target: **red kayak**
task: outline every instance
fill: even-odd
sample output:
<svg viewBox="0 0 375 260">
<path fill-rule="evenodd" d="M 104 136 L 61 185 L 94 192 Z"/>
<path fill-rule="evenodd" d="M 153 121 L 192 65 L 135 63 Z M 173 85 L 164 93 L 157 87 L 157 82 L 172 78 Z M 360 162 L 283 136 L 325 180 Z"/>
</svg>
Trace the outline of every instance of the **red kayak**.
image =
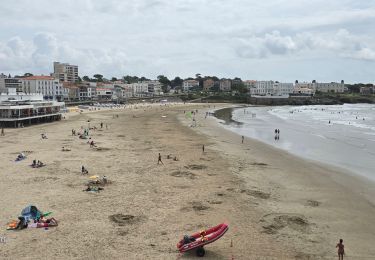
<svg viewBox="0 0 375 260">
<path fill-rule="evenodd" d="M 177 247 L 180 252 L 186 252 L 197 248 L 196 255 L 201 257 L 204 256 L 205 252 L 203 246 L 212 243 L 222 237 L 227 231 L 229 227 L 226 223 L 223 223 L 216 226 L 206 230 L 192 234 L 191 236 L 185 235 L 183 239 L 177 244 Z"/>
</svg>

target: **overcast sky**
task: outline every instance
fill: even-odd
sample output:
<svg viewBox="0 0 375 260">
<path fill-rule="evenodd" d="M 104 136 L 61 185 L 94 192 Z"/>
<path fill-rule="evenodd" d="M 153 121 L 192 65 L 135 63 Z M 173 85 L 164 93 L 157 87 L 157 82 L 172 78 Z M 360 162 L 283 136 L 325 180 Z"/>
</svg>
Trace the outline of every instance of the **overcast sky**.
<svg viewBox="0 0 375 260">
<path fill-rule="evenodd" d="M 144 76 L 154 78 L 158 75 L 189 77 L 199 73 L 203 75 L 215 75 L 219 77 L 239 77 L 243 79 L 276 80 L 287 82 L 316 80 L 321 81 L 371 82 L 375 84 L 375 0 L 63 0 L 3 0 L 0 7 L 0 72 L 15 74 L 30 72 L 36 74 L 50 74 L 54 60 L 79 65 L 79 76 L 101 73 L 106 77 L 129 75 Z"/>
</svg>

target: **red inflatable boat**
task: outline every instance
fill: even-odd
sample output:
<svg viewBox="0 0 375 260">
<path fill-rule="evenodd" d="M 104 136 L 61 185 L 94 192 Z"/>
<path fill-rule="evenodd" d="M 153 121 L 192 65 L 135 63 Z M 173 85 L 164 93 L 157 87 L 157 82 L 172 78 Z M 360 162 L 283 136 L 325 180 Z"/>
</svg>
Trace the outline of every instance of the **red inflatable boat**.
<svg viewBox="0 0 375 260">
<path fill-rule="evenodd" d="M 216 226 L 206 230 L 192 234 L 191 236 L 185 235 L 183 239 L 177 244 L 177 247 L 180 252 L 186 252 L 191 250 L 196 249 L 196 254 L 201 257 L 204 256 L 205 252 L 203 246 L 212 243 L 222 237 L 227 231 L 229 227 L 226 223 L 223 223 Z"/>
</svg>

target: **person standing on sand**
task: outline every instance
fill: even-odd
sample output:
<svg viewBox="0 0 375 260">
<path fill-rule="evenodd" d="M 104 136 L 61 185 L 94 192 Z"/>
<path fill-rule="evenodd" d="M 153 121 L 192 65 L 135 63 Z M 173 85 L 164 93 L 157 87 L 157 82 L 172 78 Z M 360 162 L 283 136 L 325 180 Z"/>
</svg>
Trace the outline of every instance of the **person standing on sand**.
<svg viewBox="0 0 375 260">
<path fill-rule="evenodd" d="M 242 145 L 244 142 L 244 136 L 242 136 Z"/>
<path fill-rule="evenodd" d="M 343 240 L 344 239 L 340 239 L 338 245 L 337 243 L 336 248 L 338 248 L 338 256 L 339 260 L 343 260 L 343 257 L 345 254 Z"/>
<path fill-rule="evenodd" d="M 1 132 L 1 136 L 5 136 L 4 129 L 2 126 Z"/>
<path fill-rule="evenodd" d="M 101 129 L 103 128 L 103 122 L 100 123 Z"/>
<path fill-rule="evenodd" d="M 161 159 L 161 155 L 159 152 L 158 157 L 158 165 L 160 162 L 163 166 L 164 164 Z"/>
<path fill-rule="evenodd" d="M 202 150 L 203 154 L 205 151 L 205 147 L 206 146 L 202 145 Z"/>
</svg>

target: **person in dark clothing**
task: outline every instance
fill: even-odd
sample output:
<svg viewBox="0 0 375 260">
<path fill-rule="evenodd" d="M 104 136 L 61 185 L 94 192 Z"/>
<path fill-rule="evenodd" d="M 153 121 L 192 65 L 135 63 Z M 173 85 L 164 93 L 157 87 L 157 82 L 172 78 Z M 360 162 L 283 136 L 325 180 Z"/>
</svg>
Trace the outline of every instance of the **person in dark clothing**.
<svg viewBox="0 0 375 260">
<path fill-rule="evenodd" d="M 164 164 L 161 159 L 161 155 L 159 152 L 158 157 L 158 165 L 160 162 L 163 166 Z"/>
</svg>

